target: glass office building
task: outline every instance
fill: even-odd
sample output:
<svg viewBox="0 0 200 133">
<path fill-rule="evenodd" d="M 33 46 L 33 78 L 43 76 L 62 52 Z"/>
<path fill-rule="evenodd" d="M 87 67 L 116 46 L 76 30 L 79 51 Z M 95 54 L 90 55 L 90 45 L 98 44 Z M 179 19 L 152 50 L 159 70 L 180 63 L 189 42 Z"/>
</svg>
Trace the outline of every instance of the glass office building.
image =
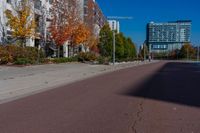
<svg viewBox="0 0 200 133">
<path fill-rule="evenodd" d="M 167 52 L 172 51 L 177 49 L 181 49 L 182 45 L 185 43 L 190 43 L 191 41 L 191 29 L 192 21 L 188 20 L 183 20 L 185 21 L 180 21 L 161 23 L 157 23 L 151 22 L 147 24 L 147 36 L 146 41 L 147 39 L 147 44 L 149 47 L 150 52 L 160 53 L 161 52 Z"/>
</svg>

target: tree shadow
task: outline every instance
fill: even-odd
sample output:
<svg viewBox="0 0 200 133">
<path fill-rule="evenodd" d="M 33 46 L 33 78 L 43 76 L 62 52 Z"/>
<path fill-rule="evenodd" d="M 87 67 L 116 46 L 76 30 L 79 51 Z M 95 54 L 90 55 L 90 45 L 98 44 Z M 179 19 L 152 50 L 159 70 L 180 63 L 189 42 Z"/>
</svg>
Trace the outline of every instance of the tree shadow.
<svg viewBox="0 0 200 133">
<path fill-rule="evenodd" d="M 182 63 L 172 62 L 166 64 L 152 76 L 135 88 L 132 87 L 127 90 L 123 95 L 136 97 L 140 97 L 162 101 L 170 102 L 185 105 L 197 107 L 200 107 L 200 65 L 196 63 Z"/>
</svg>

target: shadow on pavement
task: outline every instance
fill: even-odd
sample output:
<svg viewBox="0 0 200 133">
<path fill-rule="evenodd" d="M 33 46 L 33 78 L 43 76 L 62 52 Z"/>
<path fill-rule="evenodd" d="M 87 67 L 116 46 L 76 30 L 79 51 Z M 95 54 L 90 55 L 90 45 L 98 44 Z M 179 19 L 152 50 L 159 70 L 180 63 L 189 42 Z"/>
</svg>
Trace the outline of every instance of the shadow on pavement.
<svg viewBox="0 0 200 133">
<path fill-rule="evenodd" d="M 196 63 L 179 63 L 174 62 L 170 63 L 167 63 L 151 77 L 149 78 L 141 84 L 136 88 L 129 88 L 127 92 L 126 92 L 122 94 L 128 96 L 141 97 L 151 99 L 164 101 L 169 102 L 186 105 L 191 106 L 200 107 L 200 65 Z"/>
</svg>

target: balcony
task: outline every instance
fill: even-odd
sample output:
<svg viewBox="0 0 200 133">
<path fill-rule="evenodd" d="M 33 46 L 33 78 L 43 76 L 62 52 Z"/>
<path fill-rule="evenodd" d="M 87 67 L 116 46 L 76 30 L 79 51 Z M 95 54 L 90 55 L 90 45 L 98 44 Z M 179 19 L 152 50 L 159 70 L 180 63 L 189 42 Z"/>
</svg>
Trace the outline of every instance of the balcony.
<svg viewBox="0 0 200 133">
<path fill-rule="evenodd" d="M 40 0 L 36 0 L 34 3 L 34 8 L 40 10 L 42 5 L 42 2 Z"/>
<path fill-rule="evenodd" d="M 36 0 L 34 3 L 34 9 L 36 14 L 41 15 L 42 2 L 40 0 Z"/>
</svg>

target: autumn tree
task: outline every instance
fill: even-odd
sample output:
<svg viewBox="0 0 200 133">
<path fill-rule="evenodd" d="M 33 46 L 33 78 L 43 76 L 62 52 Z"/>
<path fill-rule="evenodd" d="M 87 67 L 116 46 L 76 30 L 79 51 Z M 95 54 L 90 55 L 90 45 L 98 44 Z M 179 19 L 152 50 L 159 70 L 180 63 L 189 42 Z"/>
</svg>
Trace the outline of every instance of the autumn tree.
<svg viewBox="0 0 200 133">
<path fill-rule="evenodd" d="M 60 52 L 60 46 L 62 46 L 69 38 L 69 30 L 67 18 L 68 6 L 67 0 L 55 0 L 53 3 L 52 10 L 51 15 L 52 13 L 52 21 L 50 27 L 51 37 L 52 35 L 53 40 L 55 43 L 58 49 L 58 58 L 60 55 L 59 50 Z"/>
<path fill-rule="evenodd" d="M 84 47 L 86 52 L 87 47 L 88 48 L 90 48 L 90 44 L 88 43 L 88 39 L 91 35 L 91 33 L 89 29 L 86 24 L 82 23 L 80 23 L 77 28 L 74 32 L 74 35 L 72 35 L 72 44 L 77 45 L 82 44 Z"/>
<path fill-rule="evenodd" d="M 87 26 L 89 31 L 90 31 L 90 35 L 88 39 L 86 45 L 87 43 L 87 45 L 90 49 L 90 50 L 95 52 L 99 52 L 98 45 L 99 36 L 95 34 L 97 33 L 97 32 L 95 28 L 96 21 L 95 14 L 99 13 L 95 11 L 97 10 L 93 10 L 96 8 L 96 5 L 94 1 L 92 0 L 88 0 L 86 4 L 87 6 L 88 7 L 84 10 L 86 10 L 87 14 L 84 18 L 84 20 Z"/>
<path fill-rule="evenodd" d="M 27 37 L 28 38 L 34 37 L 35 33 L 35 27 L 34 13 L 32 9 L 31 8 L 31 2 L 27 0 L 23 0 L 18 3 L 17 2 L 13 3 L 13 11 L 7 10 L 5 12 L 6 16 L 8 21 L 7 22 L 8 26 L 10 27 L 12 31 L 12 35 L 13 37 L 18 39 L 21 40 L 23 46 L 25 45 Z"/>
<path fill-rule="evenodd" d="M 53 18 L 52 16 L 52 21 L 50 27 L 50 29 L 51 35 L 57 46 L 60 46 L 64 44 L 69 38 L 69 30 L 67 18 L 68 6 L 67 0 L 55 0 L 53 3 L 52 10 L 51 15 L 52 13 Z"/>
<path fill-rule="evenodd" d="M 53 8 L 52 13 L 53 17 L 52 22 L 50 28 L 51 35 L 55 43 L 58 47 L 58 48 L 68 41 L 69 42 L 70 42 L 71 47 L 77 46 L 79 44 L 85 41 L 89 33 L 86 28 L 80 15 L 80 11 L 78 7 L 79 7 L 79 2 L 76 0 L 55 0 L 53 4 Z"/>
<path fill-rule="evenodd" d="M 192 46 L 191 44 L 187 43 L 183 45 L 180 51 L 180 56 L 183 58 L 191 58 L 195 56 L 195 50 Z"/>
<path fill-rule="evenodd" d="M 99 47 L 98 49 L 99 38 L 93 35 L 89 36 L 89 37 L 86 42 L 86 46 L 93 52 L 98 53 L 100 52 Z"/>
</svg>

